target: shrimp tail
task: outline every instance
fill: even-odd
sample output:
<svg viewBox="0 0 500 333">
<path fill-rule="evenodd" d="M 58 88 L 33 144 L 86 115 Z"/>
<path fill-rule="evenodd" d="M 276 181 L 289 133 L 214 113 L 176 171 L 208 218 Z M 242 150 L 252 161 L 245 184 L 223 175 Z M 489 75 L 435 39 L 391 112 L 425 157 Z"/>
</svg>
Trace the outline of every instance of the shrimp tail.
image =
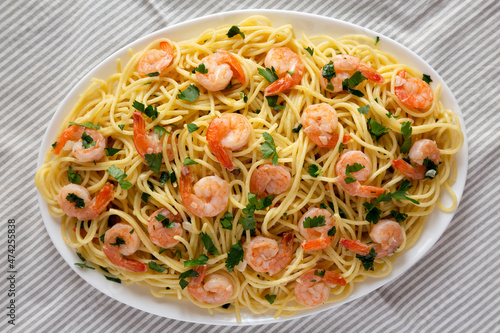
<svg viewBox="0 0 500 333">
<path fill-rule="evenodd" d="M 333 238 L 334 237 L 329 237 L 325 238 L 319 238 L 312 240 L 307 241 L 303 241 L 301 244 L 302 248 L 306 251 L 316 251 L 321 250 L 327 247 L 332 244 Z"/>
<path fill-rule="evenodd" d="M 369 66 L 365 64 L 360 62 L 360 63 L 358 67 L 364 77 L 365 76 L 368 80 L 379 83 L 384 83 L 384 79 L 382 75 L 380 73 Z"/>
<path fill-rule="evenodd" d="M 349 239 L 341 238 L 340 243 L 343 247 L 357 254 L 365 256 L 369 254 L 371 247 L 364 243 L 358 240 L 353 240 Z"/>
<path fill-rule="evenodd" d="M 291 77 L 289 73 L 288 73 L 283 77 L 282 78 L 275 81 L 268 86 L 265 90 L 265 96 L 274 95 L 287 90 L 289 89 L 300 82 L 302 76 L 296 71 Z M 297 80 L 298 77 L 298 82 Z"/>
<path fill-rule="evenodd" d="M 222 166 L 231 171 L 234 167 L 232 161 L 232 155 L 230 150 L 223 147 L 221 143 L 221 139 L 226 135 L 229 130 L 222 126 L 218 126 L 220 118 L 215 118 L 210 124 L 207 130 L 206 139 L 210 150 L 222 165 Z"/>
<path fill-rule="evenodd" d="M 113 188 L 114 188 L 113 184 L 107 182 L 96 197 L 94 202 L 93 203 L 93 210 L 100 213 L 101 212 L 105 209 L 108 204 L 113 200 L 114 196 Z"/>
<path fill-rule="evenodd" d="M 326 283 L 334 285 L 338 285 L 345 286 L 346 284 L 344 277 L 336 273 L 329 271 L 325 271 L 325 275 L 324 275 L 323 279 Z"/>
<path fill-rule="evenodd" d="M 276 265 L 272 265 L 268 272 L 270 276 L 272 276 L 278 273 L 286 267 L 291 260 L 291 257 L 293 249 L 293 242 L 294 236 L 293 232 L 287 232 L 282 235 L 282 240 L 279 251 L 278 255 L 274 258 L 277 264 Z"/>
<path fill-rule="evenodd" d="M 144 153 L 143 147 L 147 146 L 146 140 L 145 129 L 145 121 L 141 113 L 139 112 L 134 112 L 133 117 L 133 122 L 134 144 L 138 153 L 144 158 L 145 154 Z"/>
<path fill-rule="evenodd" d="M 76 140 L 80 139 L 81 136 L 85 130 L 85 127 L 77 125 L 71 125 L 71 126 L 65 129 L 59 138 L 53 152 L 55 155 L 59 155 L 61 151 L 64 147 L 68 141 Z"/>
<path fill-rule="evenodd" d="M 228 64 L 233 72 L 233 75 L 240 81 L 242 85 L 245 85 L 246 81 L 246 79 L 244 71 L 241 65 L 237 59 L 229 52 L 226 51 L 226 50 L 220 49 L 216 52 L 223 54 L 225 62 L 226 63 Z"/>
<path fill-rule="evenodd" d="M 128 270 L 134 272 L 142 273 L 147 271 L 147 267 L 144 263 L 131 259 L 124 257 L 115 249 L 112 248 L 115 246 L 108 247 L 106 243 L 103 247 L 104 253 L 113 264 Z"/>
<path fill-rule="evenodd" d="M 406 176 L 416 180 L 420 180 L 424 178 L 425 177 L 426 167 L 422 165 L 415 165 L 413 166 L 408 163 L 402 159 L 397 159 L 392 161 L 392 166 Z"/>
<path fill-rule="evenodd" d="M 191 279 L 188 286 L 190 287 L 194 287 L 195 288 L 201 286 L 202 283 L 205 277 L 205 276 L 207 269 L 207 265 L 205 265 L 195 266 L 194 271 L 199 275 L 196 277 L 191 278 Z"/>
</svg>

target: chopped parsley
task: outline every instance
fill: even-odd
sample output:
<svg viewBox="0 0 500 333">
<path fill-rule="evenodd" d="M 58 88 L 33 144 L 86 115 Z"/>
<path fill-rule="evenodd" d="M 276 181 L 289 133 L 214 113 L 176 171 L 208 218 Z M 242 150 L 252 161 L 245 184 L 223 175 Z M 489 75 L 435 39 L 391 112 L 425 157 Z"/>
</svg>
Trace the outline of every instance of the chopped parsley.
<svg viewBox="0 0 500 333">
<path fill-rule="evenodd" d="M 270 83 L 274 82 L 275 81 L 279 78 L 273 66 L 271 69 L 267 68 L 263 67 L 265 68 L 259 68 L 257 69 L 259 74 Z"/>
<path fill-rule="evenodd" d="M 208 260 L 208 256 L 201 254 L 198 258 L 184 261 L 184 267 L 190 267 L 194 266 L 205 265 L 206 264 Z"/>
<path fill-rule="evenodd" d="M 273 108 L 276 110 L 280 110 L 285 108 L 286 107 L 285 105 L 281 105 L 277 104 L 278 98 L 277 94 L 276 96 L 266 96 L 266 98 L 268 102 L 269 107 Z"/>
<path fill-rule="evenodd" d="M 133 185 L 128 181 L 123 179 L 127 178 L 127 174 L 125 173 L 120 169 L 114 165 L 112 165 L 105 171 L 118 181 L 118 183 L 122 189 L 126 190 L 128 189 Z"/>
<path fill-rule="evenodd" d="M 188 124 L 187 123 L 187 128 L 189 133 L 192 133 L 198 130 L 199 128 L 196 124 L 192 123 Z"/>
<path fill-rule="evenodd" d="M 295 133 L 299 133 L 303 126 L 301 126 L 303 125 L 299 123 L 299 125 L 291 130 L 293 131 L 291 132 Z"/>
<path fill-rule="evenodd" d="M 154 125 L 154 133 L 157 134 L 158 134 L 158 138 L 161 139 L 164 134 L 171 134 L 166 129 L 161 126 L 156 125 L 155 127 Z"/>
<path fill-rule="evenodd" d="M 57 145 L 57 141 L 56 141 L 51 145 L 53 149 L 55 149 Z"/>
<path fill-rule="evenodd" d="M 315 270 L 314 273 L 314 275 L 318 276 L 322 278 L 323 278 L 325 274 L 325 270 Z"/>
<path fill-rule="evenodd" d="M 321 215 L 312 217 L 306 217 L 304 221 L 303 222 L 303 227 L 306 228 L 312 228 L 324 226 L 326 225 L 326 218 L 324 215 Z"/>
<path fill-rule="evenodd" d="M 134 101 L 132 105 L 136 110 L 137 110 L 154 120 L 158 117 L 159 113 L 156 106 L 150 105 L 146 107 L 145 106 L 145 105 L 135 100 Z"/>
<path fill-rule="evenodd" d="M 390 212 L 391 214 L 398 223 L 405 221 L 408 216 L 407 214 L 401 213 L 395 210 L 391 210 Z"/>
<path fill-rule="evenodd" d="M 227 303 L 221 306 L 223 309 L 228 309 L 231 304 L 229 303 Z"/>
<path fill-rule="evenodd" d="M 368 104 L 364 106 L 357 109 L 361 114 L 368 114 L 368 113 L 370 109 L 370 104 L 369 106 Z"/>
<path fill-rule="evenodd" d="M 172 228 L 175 226 L 175 222 L 173 221 L 171 221 L 165 216 L 161 213 L 158 213 L 155 217 L 156 220 L 162 223 L 162 226 L 166 228 Z"/>
<path fill-rule="evenodd" d="M 312 57 L 314 53 L 314 48 L 308 47 L 306 48 L 304 48 Z"/>
<path fill-rule="evenodd" d="M 266 295 L 265 296 L 266 300 L 271 304 L 273 304 L 277 296 L 278 295 L 268 294 Z"/>
<path fill-rule="evenodd" d="M 197 272 L 192 269 L 182 273 L 179 276 L 179 280 L 180 278 L 179 284 L 183 290 L 189 283 L 189 282 L 184 279 L 188 277 L 198 277 L 199 275 Z"/>
<path fill-rule="evenodd" d="M 101 127 L 98 125 L 93 124 L 92 122 L 78 123 L 74 122 L 70 122 L 70 125 L 77 125 L 92 129 L 97 129 L 98 131 Z"/>
<path fill-rule="evenodd" d="M 396 116 L 391 113 L 391 112 L 387 112 L 389 113 L 386 113 L 386 115 L 388 118 L 392 118 L 391 117 L 395 119 L 399 118 L 401 116 Z"/>
<path fill-rule="evenodd" d="M 124 131 L 123 130 L 125 126 L 126 125 L 121 124 L 123 125 L 119 125 L 117 126 L 121 129 L 120 130 Z"/>
<path fill-rule="evenodd" d="M 245 103 L 249 102 L 248 101 L 248 97 L 244 92 L 240 92 L 240 95 L 244 102 Z"/>
<path fill-rule="evenodd" d="M 199 163 L 195 161 L 188 157 L 187 156 L 183 162 L 183 165 L 194 165 L 199 164 Z"/>
<path fill-rule="evenodd" d="M 376 224 L 377 224 L 380 218 L 380 213 L 381 215 L 382 211 L 376 207 L 379 203 L 383 201 L 386 202 L 391 200 L 392 199 L 391 192 L 387 191 L 376 198 L 376 201 L 372 204 L 371 204 L 367 202 L 363 203 L 363 205 L 367 210 L 366 220 L 371 223 Z"/>
<path fill-rule="evenodd" d="M 354 95 L 359 97 L 363 97 L 364 95 L 361 91 L 353 89 L 355 87 L 367 78 L 363 76 L 360 71 L 356 71 L 352 76 L 342 81 L 343 90 L 345 90 Z"/>
<path fill-rule="evenodd" d="M 110 243 L 110 245 L 115 246 L 123 245 L 127 243 L 125 241 L 124 239 L 120 237 L 116 237 L 115 239 L 115 243 Z"/>
<path fill-rule="evenodd" d="M 66 196 L 66 200 L 71 203 L 75 203 L 75 208 L 77 209 L 84 208 L 85 206 L 84 199 L 83 199 L 79 197 L 75 194 L 74 193 L 70 193 Z"/>
<path fill-rule="evenodd" d="M 208 72 L 208 70 L 203 63 L 201 63 L 193 70 L 202 74 L 207 74 Z"/>
<path fill-rule="evenodd" d="M 331 237 L 333 237 L 336 233 L 336 227 L 334 226 L 328 230 L 327 235 Z"/>
<path fill-rule="evenodd" d="M 141 196 L 141 199 L 146 203 L 148 203 L 149 198 L 151 195 L 147 193 L 143 192 Z"/>
<path fill-rule="evenodd" d="M 404 179 L 402 182 L 400 187 L 396 192 L 392 193 L 392 198 L 398 200 L 408 200 L 413 203 L 418 205 L 420 203 L 416 200 L 412 199 L 407 196 L 408 195 L 407 190 L 408 190 L 413 187 L 408 180 Z"/>
<path fill-rule="evenodd" d="M 354 163 L 353 165 L 349 165 L 349 163 L 346 167 L 346 176 L 347 176 L 344 180 L 346 184 L 348 184 L 353 183 L 357 181 L 355 177 L 352 174 L 351 176 L 351 172 L 357 172 L 365 168 L 365 166 L 358 163 Z"/>
<path fill-rule="evenodd" d="M 108 156 L 113 156 L 117 153 L 123 149 L 120 149 L 111 147 L 107 147 L 105 148 L 104 149 L 107 157 Z"/>
<path fill-rule="evenodd" d="M 369 132 L 373 138 L 377 141 L 384 135 L 388 133 L 390 129 L 382 125 L 373 119 L 369 118 L 367 123 Z"/>
<path fill-rule="evenodd" d="M 278 155 L 276 149 L 276 148 L 273 137 L 268 133 L 264 131 L 263 136 L 265 140 L 265 141 L 261 143 L 261 147 L 258 149 L 262 152 L 264 160 L 265 159 L 273 157 L 272 158 L 272 162 L 275 167 L 278 163 Z"/>
<path fill-rule="evenodd" d="M 315 178 L 319 176 L 319 174 L 323 173 L 323 170 L 316 165 L 314 164 L 308 167 L 308 171 L 311 177 Z"/>
<path fill-rule="evenodd" d="M 193 102 L 198 98 L 200 94 L 199 90 L 194 84 L 190 84 L 185 90 L 180 92 L 177 96 L 179 99 L 184 100 L 191 102 Z"/>
<path fill-rule="evenodd" d="M 433 81 L 430 76 L 431 75 L 423 74 L 422 80 L 428 84 L 430 84 L 430 82 L 434 82 Z"/>
<path fill-rule="evenodd" d="M 336 73 L 334 67 L 333 61 L 330 61 L 329 63 L 323 66 L 322 72 L 322 76 L 329 81 L 334 77 L 336 76 Z"/>
<path fill-rule="evenodd" d="M 121 279 L 118 278 L 105 275 L 104 276 L 105 278 L 110 281 L 121 284 Z"/>
<path fill-rule="evenodd" d="M 275 195 L 272 195 L 258 199 L 256 195 L 252 193 L 248 193 L 248 203 L 246 207 L 242 211 L 244 215 L 245 213 L 245 217 L 240 217 L 239 221 L 242 225 L 245 230 L 251 230 L 255 229 L 256 222 L 254 216 L 253 217 L 255 210 L 262 210 L 272 205 L 272 201 Z"/>
<path fill-rule="evenodd" d="M 82 268 L 86 268 L 90 269 L 95 270 L 95 268 L 91 266 L 89 266 L 85 263 L 74 263 L 74 265 Z"/>
<path fill-rule="evenodd" d="M 364 256 L 357 254 L 356 257 L 358 259 L 361 261 L 363 266 L 365 270 L 374 270 L 373 264 L 376 256 L 377 254 L 376 252 L 372 247 L 368 255 Z"/>
<path fill-rule="evenodd" d="M 407 122 L 403 122 L 401 125 L 401 133 L 403 136 L 403 142 L 401 146 L 400 147 L 400 151 L 402 154 L 406 154 L 410 151 L 411 145 L 411 137 L 412 131 L 411 122 L 409 121 Z"/>
<path fill-rule="evenodd" d="M 161 273 L 165 271 L 166 269 L 166 268 L 159 265 L 154 261 L 150 261 L 148 264 L 148 267 L 152 270 Z"/>
<path fill-rule="evenodd" d="M 77 256 L 79 257 L 81 261 L 86 261 L 86 259 L 82 256 L 83 255 L 78 252 L 76 252 Z"/>
<path fill-rule="evenodd" d="M 148 165 L 150 170 L 158 174 L 160 173 L 160 170 L 163 158 L 163 154 L 160 152 L 161 153 L 153 154 L 145 154 L 145 160 Z"/>
<path fill-rule="evenodd" d="M 161 186 L 165 185 L 169 179 L 172 184 L 177 180 L 175 172 L 173 170 L 170 174 L 168 171 L 165 171 L 161 173 L 161 175 L 159 181 Z"/>
<path fill-rule="evenodd" d="M 438 173 L 438 169 L 437 171 L 438 165 L 436 164 L 430 159 L 426 157 L 423 162 L 423 166 L 427 167 L 426 168 L 425 178 L 428 178 L 433 179 Z"/>
<path fill-rule="evenodd" d="M 83 132 L 81 136 L 82 142 L 82 147 L 86 149 L 93 147 L 96 145 L 96 141 L 94 141 L 92 137 L 85 132 Z"/>
<path fill-rule="evenodd" d="M 231 213 L 230 212 L 226 212 L 223 218 L 220 219 L 220 223 L 221 223 L 223 229 L 230 230 L 232 230 L 232 225 L 233 217 Z"/>
<path fill-rule="evenodd" d="M 245 34 L 241 31 L 239 27 L 235 25 L 233 25 L 228 31 L 226 35 L 229 37 L 227 38 L 231 38 L 239 34 L 243 39 L 245 38 Z"/>
<path fill-rule="evenodd" d="M 238 242 L 232 245 L 228 253 L 225 265 L 227 269 L 230 273 L 233 271 L 234 267 L 238 265 L 240 263 L 239 262 L 243 261 L 244 255 L 244 251 L 242 246 L 240 242 L 238 240 Z"/>
<path fill-rule="evenodd" d="M 160 73 L 158 72 L 154 72 L 146 74 L 146 76 L 151 77 L 155 77 L 160 75 Z"/>
<path fill-rule="evenodd" d="M 376 36 L 374 45 L 377 45 L 378 44 L 380 40 L 379 36 Z"/>
<path fill-rule="evenodd" d="M 82 180 L 81 176 L 77 173 L 73 171 L 72 166 L 69 166 L 68 171 L 67 169 L 67 174 L 68 180 L 72 183 L 77 184 L 81 184 Z"/>
<path fill-rule="evenodd" d="M 185 289 L 188 286 L 189 282 L 184 279 L 180 279 L 179 284 L 181 287 L 181 289 Z"/>
<path fill-rule="evenodd" d="M 205 248 L 206 248 L 209 254 L 216 255 L 220 255 L 220 253 L 214 244 L 210 236 L 202 232 L 201 233 L 201 238 Z"/>
</svg>

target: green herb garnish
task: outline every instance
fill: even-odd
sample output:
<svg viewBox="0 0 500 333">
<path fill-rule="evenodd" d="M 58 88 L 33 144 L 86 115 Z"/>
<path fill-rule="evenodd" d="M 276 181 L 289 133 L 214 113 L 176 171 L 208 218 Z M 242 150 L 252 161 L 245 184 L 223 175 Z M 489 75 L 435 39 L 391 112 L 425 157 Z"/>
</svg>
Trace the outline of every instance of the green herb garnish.
<svg viewBox="0 0 500 333">
<path fill-rule="evenodd" d="M 322 215 L 318 215 L 320 216 L 308 217 L 307 216 L 303 222 L 303 227 L 306 228 L 312 228 L 324 226 L 326 225 L 326 217 Z"/>
<path fill-rule="evenodd" d="M 71 203 L 75 203 L 75 208 L 77 209 L 84 208 L 85 206 L 84 200 L 73 193 L 69 193 L 66 197 L 66 200 Z"/>
<path fill-rule="evenodd" d="M 220 253 L 214 244 L 210 236 L 202 232 L 201 233 L 201 238 L 205 248 L 206 248 L 209 254 L 216 255 L 220 255 Z"/>
<path fill-rule="evenodd" d="M 238 242 L 232 245 L 228 253 L 225 265 L 228 271 L 228 272 L 232 272 L 235 266 L 236 266 L 240 263 L 239 262 L 243 261 L 244 255 L 244 251 L 240 242 L 238 240 Z"/>
<path fill-rule="evenodd" d="M 68 180 L 72 183 L 77 184 L 81 184 L 82 180 L 81 176 L 77 173 L 73 171 L 72 166 L 69 166 L 68 171 L 67 169 L 67 174 Z"/>
<path fill-rule="evenodd" d="M 270 83 L 274 82 L 275 81 L 279 78 L 273 66 L 271 69 L 267 68 L 259 68 L 257 69 L 259 74 Z"/>
<path fill-rule="evenodd" d="M 113 156 L 117 153 L 123 149 L 120 149 L 111 147 L 107 147 L 103 150 L 105 150 L 106 156 Z"/>
<path fill-rule="evenodd" d="M 273 137 L 268 133 L 264 131 L 263 136 L 265 140 L 265 141 L 261 143 L 261 147 L 258 149 L 262 151 L 263 157 L 263 158 L 267 159 L 272 157 L 272 161 L 273 165 L 277 165 L 278 163 L 278 155 L 276 149 L 276 148 Z"/>
<path fill-rule="evenodd" d="M 242 32 L 238 26 L 234 25 L 228 30 L 227 34 L 228 38 L 231 38 L 239 34 L 244 40 L 245 36 L 243 32 Z"/>
<path fill-rule="evenodd" d="M 369 118 L 367 123 L 368 125 L 368 129 L 372 137 L 377 141 L 384 135 L 388 133 L 390 129 L 382 125 L 373 119 Z"/>
<path fill-rule="evenodd" d="M 164 272 L 167 268 L 163 267 L 159 265 L 155 262 L 154 261 L 150 261 L 148 264 L 148 267 L 153 270 L 160 273 Z"/>
<path fill-rule="evenodd" d="M 199 90 L 195 85 L 191 84 L 185 90 L 180 92 L 177 96 L 179 99 L 184 100 L 191 102 L 193 102 L 198 98 L 200 94 Z"/>
<path fill-rule="evenodd" d="M 316 165 L 314 164 L 308 167 L 308 171 L 311 177 L 315 178 L 319 176 L 319 174 L 323 173 L 323 170 Z"/>
<path fill-rule="evenodd" d="M 183 162 L 183 165 L 194 165 L 199 164 L 199 163 L 195 161 L 188 157 L 187 156 Z"/>
</svg>

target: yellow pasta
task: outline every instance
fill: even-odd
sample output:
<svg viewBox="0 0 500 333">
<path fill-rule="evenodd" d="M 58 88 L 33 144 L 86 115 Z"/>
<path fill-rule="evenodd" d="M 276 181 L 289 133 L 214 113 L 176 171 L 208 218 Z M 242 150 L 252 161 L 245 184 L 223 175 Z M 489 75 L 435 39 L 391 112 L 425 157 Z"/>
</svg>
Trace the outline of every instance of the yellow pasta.
<svg viewBox="0 0 500 333">
<path fill-rule="evenodd" d="M 336 39 L 328 36 L 295 36 L 291 24 L 274 28 L 266 17 L 252 16 L 238 24 L 243 35 L 227 36 L 230 25 L 208 30 L 195 39 L 185 41 L 157 40 L 146 49 L 158 49 L 161 42 L 168 42 L 175 53 L 172 62 L 160 76 L 140 76 L 137 71 L 138 61 L 146 50 L 133 53 L 129 61 L 107 80 L 95 79 L 65 119 L 61 132 L 72 122 L 81 124 L 87 122 L 101 126 L 98 130 L 107 140 L 106 146 L 121 150 L 111 156 L 106 156 L 96 161 L 82 162 L 65 149 L 58 156 L 49 151 L 44 165 L 36 173 L 36 185 L 47 202 L 51 215 L 61 218 L 61 232 L 65 242 L 85 258 L 87 264 L 126 283 L 146 284 L 156 298 L 187 299 L 210 311 L 235 312 L 239 320 L 239 309 L 245 308 L 257 314 L 272 310 L 275 316 L 289 316 L 307 307 L 296 302 L 294 288 L 297 278 L 314 267 L 342 275 L 347 285 L 333 285 L 327 302 L 336 302 L 347 297 L 359 282 L 369 277 L 380 277 L 388 274 L 397 255 L 412 246 L 418 238 L 428 216 L 436 205 L 447 212 L 455 209 L 457 200 L 450 186 L 456 175 L 454 156 L 461 149 L 463 138 L 458 117 L 439 100 L 441 85 L 434 85 L 432 105 L 423 111 L 408 108 L 398 100 L 393 89 L 400 69 L 415 77 L 422 77 L 421 73 L 382 51 L 367 36 L 348 36 Z M 348 195 L 339 184 L 335 167 L 342 152 L 359 150 L 364 152 L 372 164 L 372 173 L 365 183 L 395 193 L 407 177 L 392 168 L 392 161 L 400 158 L 401 127 L 404 122 L 411 122 L 413 142 L 425 138 L 436 142 L 441 155 L 438 173 L 434 179 L 412 180 L 407 195 L 420 203 L 394 199 L 377 204 L 382 219 L 391 219 L 391 209 L 409 216 L 400 224 L 404 232 L 404 241 L 393 256 L 376 259 L 372 270 L 366 270 L 355 254 L 339 245 L 342 238 L 371 242 L 368 233 L 374 225 L 366 220 L 367 203 L 373 204 L 376 200 Z M 246 216 L 242 211 L 249 203 L 251 175 L 262 165 L 272 163 L 271 158 L 263 158 L 261 147 L 266 138 L 264 132 L 273 137 L 279 164 L 287 168 L 292 176 L 290 188 L 274 197 L 270 207 L 255 211 L 255 230 L 245 230 L 239 219 Z M 284 232 L 293 232 L 294 240 L 291 260 L 282 271 L 272 276 L 258 272 L 241 262 L 229 272 L 225 264 L 231 247 L 239 242 L 243 247 L 259 235 L 280 241 Z M 178 183 L 187 157 L 197 163 L 188 167 L 195 179 L 215 175 L 229 183 L 229 201 L 223 212 L 214 217 L 197 217 L 184 207 Z M 239 113 L 247 119 L 252 129 L 248 144 L 232 153 L 233 171 L 223 168 L 206 143 L 207 129 L 214 118 L 231 113 Z M 184 261 L 198 258 L 203 254 L 207 256 L 208 274 L 217 273 L 229 278 L 234 287 L 228 307 L 200 302 L 181 286 L 179 275 L 194 267 L 185 267 Z M 264 68 L 264 59 L 269 50 L 285 45 L 298 55 L 305 67 L 300 83 L 277 95 L 278 108 L 270 107 L 263 90 L 270 84 L 257 70 Z M 362 97 L 346 91 L 332 93 L 321 87 L 322 68 L 336 54 L 348 54 L 358 57 L 383 76 L 384 84 L 366 80 L 356 86 Z M 109 206 L 97 217 L 87 222 L 65 215 L 56 198 L 64 186 L 69 184 L 68 167 L 81 177 L 81 184 L 94 198 L 108 181 L 114 185 L 114 197 Z M 172 146 L 164 139 L 162 153 L 165 158 L 172 149 L 174 160 L 162 164 L 159 172 L 153 171 L 135 149 L 133 127 L 134 102 L 156 107 L 157 117 L 145 117 L 146 131 L 163 128 L 174 138 Z M 219 49 L 227 50 L 237 58 L 246 76 L 245 85 L 233 78 L 231 86 L 216 92 L 207 91 L 199 84 L 193 71 L 204 58 Z M 140 239 L 141 245 L 132 258 L 148 266 L 147 272 L 131 272 L 113 264 L 104 253 L 102 236 L 117 221 L 129 224 Z M 319 148 L 299 127 L 301 116 L 308 106 L 319 103 L 330 104 L 338 113 L 338 137 L 351 136 L 346 144 L 339 140 L 333 148 Z M 330 209 L 336 227 L 332 245 L 317 251 L 305 251 L 300 244 L 304 239 L 298 228 L 299 220 L 311 206 Z M 160 207 L 180 214 L 184 232 L 177 245 L 166 251 L 151 241 L 148 231 L 148 217 Z M 113 165 L 125 173 L 131 188 L 125 189 L 107 172 Z M 368 119 L 374 120 L 389 130 L 377 141 L 372 135 L 367 124 Z M 178 98 L 192 84 L 199 89 L 199 98 L 191 102 Z M 209 254 L 201 239 L 201 232 L 209 236 L 219 254 Z M 442 188 L 453 196 L 452 207 L 443 207 L 439 201 Z M 232 227 L 226 230 L 220 222 L 229 213 Z M 166 269 L 161 272 L 151 268 L 151 262 Z M 366 115 L 357 110 L 367 105 L 369 109 Z M 196 124 L 197 130 L 189 131 L 187 124 Z M 276 296 L 271 304 L 268 296 Z"/>
</svg>

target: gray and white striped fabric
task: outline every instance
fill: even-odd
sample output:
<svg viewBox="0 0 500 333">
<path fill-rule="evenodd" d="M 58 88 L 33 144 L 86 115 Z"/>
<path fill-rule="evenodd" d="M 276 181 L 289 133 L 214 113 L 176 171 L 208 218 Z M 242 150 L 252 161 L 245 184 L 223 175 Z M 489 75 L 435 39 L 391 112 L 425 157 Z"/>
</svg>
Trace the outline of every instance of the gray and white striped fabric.
<svg viewBox="0 0 500 333">
<path fill-rule="evenodd" d="M 0 168 L 0 212 L 2 227 L 1 239 L 3 276 L 7 277 L 7 225 L 9 219 L 16 219 L 16 326 L 8 324 L 8 281 L 3 277 L 0 292 L 0 331 L 25 332 L 254 332 L 500 332 L 499 204 L 500 116 L 500 78 L 500 2 L 496 0 L 464 1 L 378 2 L 365 0 L 350 2 L 288 0 L 284 1 L 243 0 L 165 1 L 62 1 L 48 0 L 26 1 L 4 0 L 0 2 L 0 98 L 1 104 L 0 149 L 2 162 Z M 68 266 L 53 246 L 41 220 L 34 183 L 37 154 L 48 123 L 59 104 L 81 77 L 113 52 L 142 36 L 164 27 L 208 14 L 247 8 L 273 8 L 320 14 L 360 25 L 392 38 L 420 55 L 439 73 L 452 90 L 464 114 L 469 144 L 469 171 L 464 196 L 452 223 L 432 250 L 402 277 L 370 294 L 339 308 L 296 320 L 252 327 L 223 327 L 188 323 L 159 317 L 119 303 L 91 287 Z"/>
</svg>

